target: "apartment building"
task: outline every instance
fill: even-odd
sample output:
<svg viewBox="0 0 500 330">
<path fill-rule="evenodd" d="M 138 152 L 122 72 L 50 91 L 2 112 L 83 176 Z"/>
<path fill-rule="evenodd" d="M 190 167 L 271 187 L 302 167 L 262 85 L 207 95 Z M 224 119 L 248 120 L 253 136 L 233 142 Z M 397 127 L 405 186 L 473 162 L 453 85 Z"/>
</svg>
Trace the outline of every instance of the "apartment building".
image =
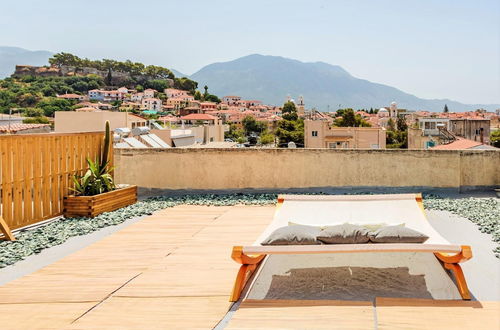
<svg viewBox="0 0 500 330">
<path fill-rule="evenodd" d="M 336 149 L 341 148 L 385 149 L 386 145 L 386 130 L 381 127 L 331 127 L 328 121 L 322 120 L 304 120 L 304 140 L 305 148 L 329 148 Z"/>
</svg>

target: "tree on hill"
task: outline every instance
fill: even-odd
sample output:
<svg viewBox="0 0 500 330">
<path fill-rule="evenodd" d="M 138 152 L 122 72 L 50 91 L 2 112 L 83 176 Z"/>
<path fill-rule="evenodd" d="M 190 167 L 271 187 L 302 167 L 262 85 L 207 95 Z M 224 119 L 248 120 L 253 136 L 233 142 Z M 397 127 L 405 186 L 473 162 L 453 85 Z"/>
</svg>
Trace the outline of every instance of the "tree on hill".
<svg viewBox="0 0 500 330">
<path fill-rule="evenodd" d="M 194 94 L 197 87 L 198 87 L 198 83 L 185 77 L 181 78 L 175 78 L 174 81 L 174 88 L 185 90 L 191 92 L 191 94 Z"/>
<path fill-rule="evenodd" d="M 194 94 L 194 99 L 200 101 L 202 99 L 202 95 L 201 95 L 200 91 L 196 90 Z"/>
<path fill-rule="evenodd" d="M 221 101 L 217 96 L 212 94 L 208 94 L 205 98 L 204 96 L 204 101 L 214 102 L 216 103 L 220 103 Z"/>
<path fill-rule="evenodd" d="M 448 106 L 447 108 L 447 104 L 445 104 L 443 111 L 444 113 L 448 113 L 449 111 Z"/>
</svg>

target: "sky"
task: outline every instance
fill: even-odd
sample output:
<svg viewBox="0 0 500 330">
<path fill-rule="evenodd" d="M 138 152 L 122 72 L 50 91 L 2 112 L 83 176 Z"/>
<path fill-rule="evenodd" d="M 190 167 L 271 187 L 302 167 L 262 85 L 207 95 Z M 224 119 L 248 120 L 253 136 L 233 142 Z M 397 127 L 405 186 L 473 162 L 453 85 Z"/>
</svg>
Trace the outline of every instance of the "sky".
<svg viewBox="0 0 500 330">
<path fill-rule="evenodd" d="M 466 103 L 500 103 L 500 0 L 435 0 L 405 1 L 379 0 L 375 1 L 305 0 L 260 0 L 244 1 L 232 0 L 188 1 L 70 0 L 31 1 L 27 0 L 2 0 L 0 6 L 0 45 L 20 47 L 35 50 L 63 51 L 94 59 L 108 58 L 137 61 L 173 68 L 190 75 L 209 63 L 227 61 L 251 54 L 276 55 L 308 62 L 320 61 L 341 66 L 356 77 L 392 86 L 422 98 L 447 98 Z"/>
</svg>

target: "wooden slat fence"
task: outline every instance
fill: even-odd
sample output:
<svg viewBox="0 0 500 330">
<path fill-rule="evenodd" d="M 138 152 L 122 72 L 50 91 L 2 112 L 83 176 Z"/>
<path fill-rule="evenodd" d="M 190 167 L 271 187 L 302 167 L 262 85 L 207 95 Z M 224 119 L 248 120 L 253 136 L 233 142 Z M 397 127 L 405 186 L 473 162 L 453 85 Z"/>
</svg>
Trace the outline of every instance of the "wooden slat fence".
<svg viewBox="0 0 500 330">
<path fill-rule="evenodd" d="M 12 230 L 23 227 L 61 215 L 63 210 L 63 197 L 69 195 L 73 186 L 71 178 L 76 174 L 81 175 L 87 168 L 86 158 L 95 159 L 100 153 L 103 146 L 103 132 L 92 133 L 57 134 L 5 135 L 0 137 L 1 156 L 0 161 L 1 215 L 8 227 Z M 109 155 L 112 161 L 113 154 L 112 149 Z"/>
</svg>

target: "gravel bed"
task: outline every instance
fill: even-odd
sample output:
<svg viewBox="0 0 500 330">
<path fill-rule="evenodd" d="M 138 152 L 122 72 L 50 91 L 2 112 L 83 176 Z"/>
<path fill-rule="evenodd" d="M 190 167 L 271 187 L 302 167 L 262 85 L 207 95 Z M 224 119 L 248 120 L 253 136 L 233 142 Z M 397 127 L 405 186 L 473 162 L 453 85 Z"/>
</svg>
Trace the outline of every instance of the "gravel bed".
<svg viewBox="0 0 500 330">
<path fill-rule="evenodd" d="M 447 211 L 467 219 L 476 224 L 481 232 L 492 235 L 493 241 L 499 244 L 495 249 L 494 252 L 497 258 L 500 258 L 500 204 L 500 200 L 495 198 L 462 198 L 458 199 L 442 198 L 435 196 L 426 196 L 424 199 L 424 207 L 427 209 Z"/>
<path fill-rule="evenodd" d="M 230 206 L 239 204 L 246 205 L 271 205 L 276 203 L 277 194 L 230 194 L 224 195 L 204 194 L 202 195 L 190 195 L 171 197 L 153 197 L 124 208 L 115 211 L 102 214 L 94 218 L 69 218 L 57 220 L 35 228 L 18 232 L 15 235 L 17 240 L 12 242 L 8 241 L 0 241 L 0 268 L 13 264 L 33 254 L 37 254 L 44 249 L 61 244 L 71 237 L 85 235 L 105 227 L 119 224 L 128 219 L 151 214 L 155 211 L 180 205 Z M 443 210 L 462 216 L 477 224 L 481 232 L 491 234 L 495 242 L 500 243 L 500 206 L 498 200 L 491 198 L 468 198 L 458 199 L 440 198 L 436 196 L 425 196 L 424 205 L 426 209 Z M 495 249 L 496 256 L 500 258 L 500 246 Z"/>
</svg>

